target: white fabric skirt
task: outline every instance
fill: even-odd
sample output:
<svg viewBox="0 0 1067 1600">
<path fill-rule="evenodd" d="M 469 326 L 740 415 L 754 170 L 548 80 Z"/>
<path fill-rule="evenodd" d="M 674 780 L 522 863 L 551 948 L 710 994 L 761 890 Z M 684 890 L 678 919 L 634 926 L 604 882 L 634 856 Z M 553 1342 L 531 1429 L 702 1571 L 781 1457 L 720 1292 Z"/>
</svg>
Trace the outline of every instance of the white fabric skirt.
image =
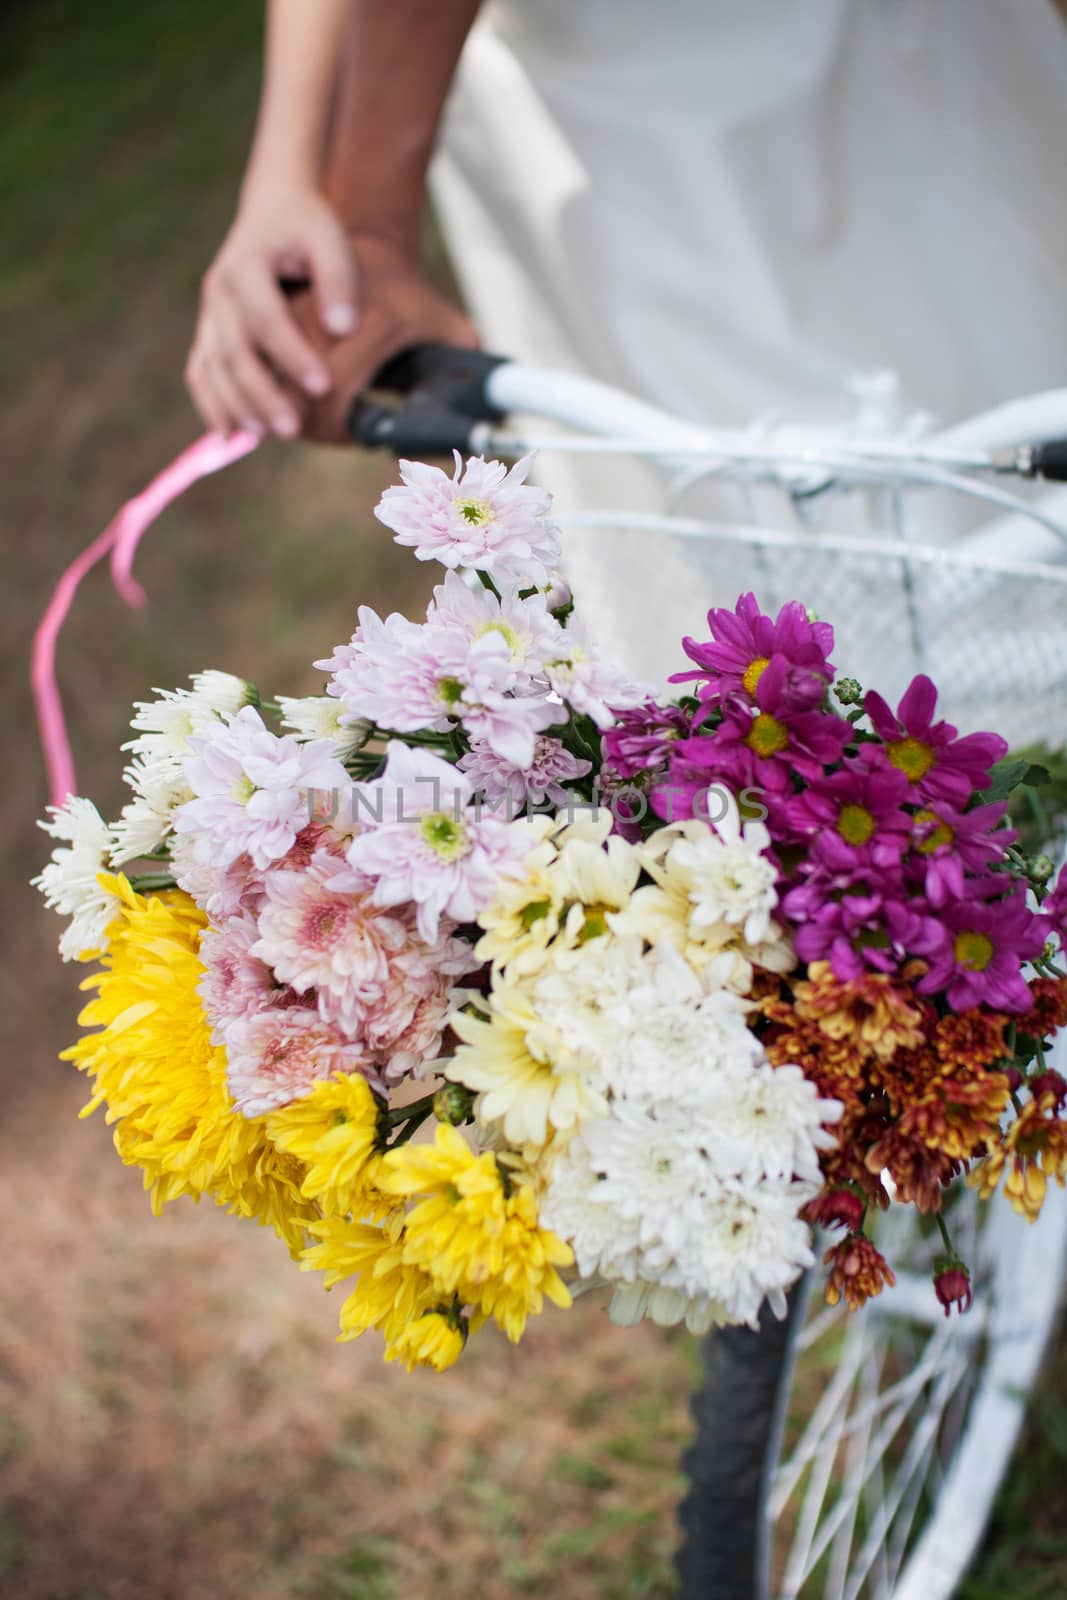
<svg viewBox="0 0 1067 1600">
<path fill-rule="evenodd" d="M 1067 384 L 1067 215 L 1062 156 L 1067 146 L 1067 29 L 1049 0 L 569 0 L 498 0 L 475 29 L 461 63 L 434 172 L 435 195 L 462 286 L 488 347 L 527 361 L 586 372 L 700 422 L 738 424 L 778 409 L 797 420 L 841 417 L 851 374 L 884 365 L 900 374 L 904 403 L 952 421 L 1012 395 Z M 700 630 L 709 603 L 733 603 L 730 571 L 700 546 L 646 534 L 570 537 L 566 560 L 585 612 L 604 645 L 640 674 L 661 677 L 678 664 L 678 635 Z M 655 508 L 663 494 L 655 474 L 613 461 L 569 463 L 557 457 L 541 465 L 561 508 Z"/>
</svg>

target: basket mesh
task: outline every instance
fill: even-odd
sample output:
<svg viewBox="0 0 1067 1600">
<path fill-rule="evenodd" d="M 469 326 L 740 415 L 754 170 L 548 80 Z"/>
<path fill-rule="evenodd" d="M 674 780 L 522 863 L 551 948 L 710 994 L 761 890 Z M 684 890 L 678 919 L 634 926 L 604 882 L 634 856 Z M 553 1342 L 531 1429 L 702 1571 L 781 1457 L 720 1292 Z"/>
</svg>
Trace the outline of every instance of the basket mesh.
<svg viewBox="0 0 1067 1600">
<path fill-rule="evenodd" d="M 666 556 L 666 545 L 699 540 L 699 570 L 710 591 L 724 599 L 751 588 L 765 610 L 774 612 L 786 600 L 798 599 L 835 626 L 834 660 L 839 669 L 878 689 L 894 704 L 916 672 L 927 672 L 939 688 L 939 712 L 966 731 L 987 727 L 1002 733 L 1015 748 L 1041 741 L 1056 748 L 1067 744 L 1067 567 L 966 560 L 953 551 L 892 541 L 726 527 L 673 518 L 612 516 L 574 518 L 575 526 L 643 533 L 649 580 L 654 585 L 658 552 Z"/>
</svg>

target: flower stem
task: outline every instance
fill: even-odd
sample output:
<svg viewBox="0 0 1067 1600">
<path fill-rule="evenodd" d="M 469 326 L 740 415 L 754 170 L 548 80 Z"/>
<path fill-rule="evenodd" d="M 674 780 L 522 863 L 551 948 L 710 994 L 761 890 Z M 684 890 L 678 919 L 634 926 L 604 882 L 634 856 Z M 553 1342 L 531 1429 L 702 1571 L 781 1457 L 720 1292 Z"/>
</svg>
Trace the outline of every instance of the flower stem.
<svg viewBox="0 0 1067 1600">
<path fill-rule="evenodd" d="M 139 893 L 158 891 L 177 887 L 176 881 L 170 874 L 164 873 L 133 875 L 129 880 L 132 888 Z"/>
<path fill-rule="evenodd" d="M 432 1112 L 432 1097 L 431 1103 L 412 1116 L 391 1144 L 389 1148 L 394 1148 L 408 1141 Z"/>
<path fill-rule="evenodd" d="M 433 1109 L 434 1094 L 435 1092 L 400 1107 L 390 1109 L 388 1115 L 390 1126 L 396 1126 L 417 1116 L 420 1121 Z"/>
<path fill-rule="evenodd" d="M 957 1254 L 955 1250 L 954 1244 L 944 1219 L 940 1212 L 935 1212 L 934 1215 L 940 1233 L 947 1252 L 956 1260 Z"/>
</svg>

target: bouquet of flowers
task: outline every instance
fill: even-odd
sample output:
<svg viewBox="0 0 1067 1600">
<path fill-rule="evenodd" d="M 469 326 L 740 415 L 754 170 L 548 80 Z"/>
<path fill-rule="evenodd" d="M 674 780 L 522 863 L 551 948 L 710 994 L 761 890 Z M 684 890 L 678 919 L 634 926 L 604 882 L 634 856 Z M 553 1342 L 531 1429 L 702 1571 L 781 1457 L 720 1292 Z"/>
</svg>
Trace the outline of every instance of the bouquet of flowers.
<svg viewBox="0 0 1067 1600">
<path fill-rule="evenodd" d="M 795 602 L 764 616 L 752 594 L 709 614 L 710 639 L 682 641 L 689 663 L 669 704 L 597 657 L 562 578 L 550 500 L 517 466 L 457 458 L 454 474 L 408 462 L 376 511 L 400 543 L 447 569 L 423 623 L 360 608 L 355 635 L 323 661 L 325 695 L 265 702 L 248 682 L 213 671 L 135 708 L 126 774 L 133 796 L 111 824 L 85 798 L 71 798 L 42 824 L 59 844 L 36 883 L 67 922 L 62 956 L 95 963 L 80 1041 L 66 1054 L 93 1084 L 88 1110 L 104 1105 L 123 1161 L 141 1168 L 154 1205 L 201 1195 L 275 1229 L 301 1267 L 347 1283 L 340 1337 L 380 1329 L 388 1358 L 445 1369 L 489 1319 L 517 1341 L 530 1315 L 603 1285 L 618 1323 L 756 1324 L 765 1300 L 781 1316 L 789 1288 L 812 1263 L 813 1228 L 842 1230 L 826 1251 L 827 1299 L 857 1308 L 894 1279 L 867 1227 L 891 1203 L 937 1214 L 946 1245 L 934 1281 L 945 1310 L 970 1304 L 970 1280 L 939 1212 L 946 1187 L 964 1172 L 985 1198 L 1002 1184 L 1016 1210 L 1035 1217 L 1049 1179 L 1067 1176 L 1067 1085 L 1044 1056 L 1067 1017 L 1067 876 L 1019 851 L 1005 816 L 1010 789 L 1035 775 L 993 733 L 958 734 L 936 715 L 936 687 L 918 676 L 895 709 L 832 666 L 833 630 Z"/>
</svg>

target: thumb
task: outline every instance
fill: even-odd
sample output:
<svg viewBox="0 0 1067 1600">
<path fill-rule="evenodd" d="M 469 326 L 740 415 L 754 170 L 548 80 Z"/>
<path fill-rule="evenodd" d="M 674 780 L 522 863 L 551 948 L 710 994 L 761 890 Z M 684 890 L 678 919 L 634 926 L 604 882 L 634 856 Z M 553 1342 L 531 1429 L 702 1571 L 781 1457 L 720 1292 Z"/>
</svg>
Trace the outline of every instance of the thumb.
<svg viewBox="0 0 1067 1600">
<path fill-rule="evenodd" d="M 357 270 L 352 250 L 345 231 L 332 211 L 324 208 L 310 231 L 306 245 L 320 321 L 326 332 L 335 337 L 346 337 L 354 331 L 359 320 L 357 306 Z"/>
</svg>

